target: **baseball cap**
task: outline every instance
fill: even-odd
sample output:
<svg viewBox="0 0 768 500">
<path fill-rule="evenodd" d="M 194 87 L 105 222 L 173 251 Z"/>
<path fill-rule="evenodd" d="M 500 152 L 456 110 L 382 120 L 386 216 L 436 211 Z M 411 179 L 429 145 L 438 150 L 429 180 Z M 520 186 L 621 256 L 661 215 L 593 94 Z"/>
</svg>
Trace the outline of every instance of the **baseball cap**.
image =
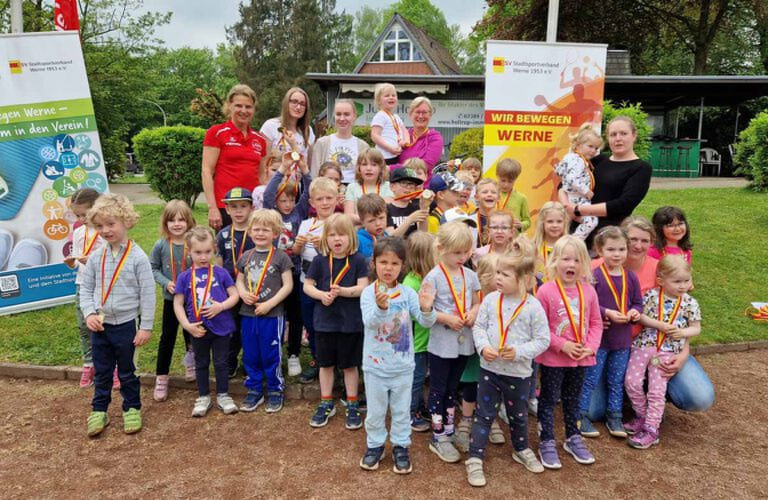
<svg viewBox="0 0 768 500">
<path fill-rule="evenodd" d="M 390 183 L 394 183 L 402 181 L 407 181 L 415 183 L 419 185 L 423 184 L 423 180 L 417 177 L 414 170 L 410 168 L 404 167 L 400 167 L 395 169 L 390 176 Z"/>
<path fill-rule="evenodd" d="M 245 188 L 235 187 L 228 191 L 225 196 L 221 201 L 225 203 L 233 201 L 246 201 L 253 202 L 251 191 Z"/>
<path fill-rule="evenodd" d="M 445 222 L 449 222 L 458 221 L 464 222 L 472 228 L 476 228 L 477 226 L 476 220 L 471 216 L 466 213 L 463 209 L 457 207 L 445 211 L 443 215 Z"/>
<path fill-rule="evenodd" d="M 461 191 L 465 188 L 465 184 L 453 175 L 447 172 L 442 172 L 432 177 L 429 183 L 429 189 L 435 193 L 446 190 L 457 191 Z"/>
</svg>

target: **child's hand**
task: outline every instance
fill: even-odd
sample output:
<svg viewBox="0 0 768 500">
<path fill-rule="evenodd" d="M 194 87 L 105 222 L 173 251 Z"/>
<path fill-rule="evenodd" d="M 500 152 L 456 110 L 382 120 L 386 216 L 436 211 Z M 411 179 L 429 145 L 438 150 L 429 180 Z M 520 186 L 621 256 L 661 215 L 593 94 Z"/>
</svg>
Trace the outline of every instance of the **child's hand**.
<svg viewBox="0 0 768 500">
<path fill-rule="evenodd" d="M 428 214 L 428 210 L 419 209 L 413 212 L 406 217 L 405 225 L 408 226 L 415 223 L 419 223 L 423 222 L 427 220 Z"/>
<path fill-rule="evenodd" d="M 505 346 L 500 352 L 500 355 L 503 360 L 513 361 L 516 357 L 516 351 L 514 347 L 509 347 Z"/>
<path fill-rule="evenodd" d="M 307 237 L 307 241 L 313 245 L 313 246 L 318 247 L 320 242 L 320 236 L 316 235 L 308 235 Z"/>
<path fill-rule="evenodd" d="M 402 152 L 402 148 L 398 143 L 398 146 L 394 147 L 391 148 L 391 153 L 397 155 L 398 155 Z"/>
<path fill-rule="evenodd" d="M 337 284 L 330 286 L 330 290 L 329 292 L 334 299 L 342 294 L 341 293 L 341 286 Z"/>
<path fill-rule="evenodd" d="M 584 359 L 591 356 L 594 356 L 594 352 L 590 349 L 586 348 L 582 348 L 581 354 L 579 355 L 577 359 L 580 360 Z"/>
<path fill-rule="evenodd" d="M 293 131 L 283 128 L 283 136 L 288 143 L 292 151 L 298 151 L 299 149 L 296 141 L 295 134 Z"/>
<path fill-rule="evenodd" d="M 260 303 L 255 304 L 254 309 L 254 314 L 257 316 L 263 316 L 267 314 L 272 310 L 272 306 L 269 300 L 268 301 Z"/>
<path fill-rule="evenodd" d="M 306 157 L 303 154 L 299 162 L 299 169 L 303 176 L 309 173 L 309 168 Z"/>
<path fill-rule="evenodd" d="M 499 353 L 496 350 L 489 346 L 487 346 L 483 348 L 482 352 L 482 356 L 485 360 L 490 362 L 495 360 L 499 357 Z"/>
<path fill-rule="evenodd" d="M 241 297 L 244 303 L 248 305 L 253 305 L 256 303 L 257 297 L 255 294 L 250 293 L 246 293 L 241 296 Z"/>
<path fill-rule="evenodd" d="M 84 255 L 77 258 L 78 262 L 80 262 L 82 265 L 86 265 L 89 257 Z"/>
<path fill-rule="evenodd" d="M 465 326 L 472 328 L 476 320 L 479 312 L 479 307 L 472 307 L 469 311 L 465 318 L 464 322 Z"/>
<path fill-rule="evenodd" d="M 175 283 L 172 281 L 171 281 L 167 284 L 166 288 L 167 290 L 170 294 L 174 294 L 175 292 Z"/>
<path fill-rule="evenodd" d="M 615 310 L 608 309 L 605 311 L 605 315 L 613 324 L 625 324 L 630 320 L 627 316 Z"/>
<path fill-rule="evenodd" d="M 321 302 L 323 305 L 327 307 L 331 305 L 334 301 L 336 297 L 332 292 L 325 292 L 322 297 Z"/>
<path fill-rule="evenodd" d="M 631 309 L 628 313 L 628 317 L 630 322 L 637 322 L 640 318 L 641 314 L 638 310 Z"/>
<path fill-rule="evenodd" d="M 590 200 L 592 199 L 594 195 L 593 191 L 589 190 L 588 190 L 585 196 L 586 198 Z"/>
<path fill-rule="evenodd" d="M 398 145 L 401 149 L 407 147 L 408 145 L 407 141 L 402 138 L 399 138 L 398 141 Z"/>
<path fill-rule="evenodd" d="M 189 332 L 192 336 L 198 338 L 202 338 L 206 333 L 206 329 L 202 326 L 202 321 L 198 321 L 200 322 L 191 323 L 187 326 L 189 327 L 184 329 Z"/>
<path fill-rule="evenodd" d="M 563 352 L 570 358 L 573 360 L 579 360 L 584 348 L 579 344 L 570 341 L 566 341 L 560 350 Z"/>
<path fill-rule="evenodd" d="M 308 238 L 307 239 L 307 234 L 304 234 L 297 236 L 294 241 L 294 245 L 298 247 L 302 248 L 306 245 Z"/>
<path fill-rule="evenodd" d="M 211 301 L 211 304 L 207 306 L 202 309 L 202 316 L 207 319 L 211 319 L 220 313 L 224 309 L 221 303 L 215 301 Z"/>
<path fill-rule="evenodd" d="M 435 298 L 435 292 L 434 288 L 431 283 L 422 283 L 418 296 L 419 296 L 419 302 L 421 311 L 428 312 L 432 310 Z"/>
<path fill-rule="evenodd" d="M 68 267 L 73 268 L 75 267 L 75 264 L 78 259 L 74 256 L 70 256 L 63 259 L 65 260 L 63 261 Z"/>
<path fill-rule="evenodd" d="M 451 315 L 445 324 L 451 329 L 455 331 L 459 331 L 463 328 L 465 324 L 465 320 L 461 319 L 458 315 L 455 316 Z"/>
<path fill-rule="evenodd" d="M 675 327 L 674 328 L 670 330 L 667 332 L 667 336 L 668 336 L 675 340 L 679 340 L 685 338 L 684 330 L 679 328 Z"/>
<path fill-rule="evenodd" d="M 378 285 L 375 289 L 375 298 L 377 306 L 382 310 L 387 310 L 389 305 L 389 296 L 387 292 L 383 292 L 378 290 Z"/>
<path fill-rule="evenodd" d="M 99 332 L 104 330 L 101 317 L 98 314 L 94 313 L 89 315 L 86 319 L 86 324 L 89 330 L 96 332 Z"/>
<path fill-rule="evenodd" d="M 149 341 L 151 334 L 151 330 L 139 329 L 132 343 L 136 346 L 140 346 L 145 344 Z"/>
<path fill-rule="evenodd" d="M 518 232 L 521 231 L 522 227 L 522 222 L 516 219 L 514 219 L 513 224 L 513 226 Z"/>
</svg>

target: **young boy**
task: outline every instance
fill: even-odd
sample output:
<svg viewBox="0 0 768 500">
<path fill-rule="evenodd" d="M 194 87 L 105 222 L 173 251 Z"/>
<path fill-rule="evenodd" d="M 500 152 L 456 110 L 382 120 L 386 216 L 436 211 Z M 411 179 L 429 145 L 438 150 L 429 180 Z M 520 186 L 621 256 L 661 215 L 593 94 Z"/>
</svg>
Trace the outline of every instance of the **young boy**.
<svg viewBox="0 0 768 500">
<path fill-rule="evenodd" d="M 467 157 L 461 162 L 460 171 L 466 171 L 470 173 L 472 177 L 472 184 L 475 185 L 478 183 L 482 175 L 482 165 L 481 161 L 477 158 L 473 157 Z"/>
<path fill-rule="evenodd" d="M 225 198 L 221 200 L 225 205 L 225 210 L 232 220 L 232 224 L 222 228 L 216 236 L 217 258 L 216 264 L 226 269 L 235 281 L 237 277 L 236 264 L 245 251 L 253 248 L 253 243 L 246 233 L 249 217 L 253 209 L 252 193 L 246 188 L 236 187 L 226 193 Z M 229 355 L 229 377 L 233 378 L 236 374 L 238 366 L 238 357 L 241 347 L 239 316 L 235 315 L 237 326 L 230 340 Z"/>
<path fill-rule="evenodd" d="M 387 205 L 387 232 L 394 236 L 406 238 L 417 229 L 426 230 L 427 210 L 420 210 L 420 196 L 422 192 L 421 187 L 424 183 L 411 168 L 401 167 L 394 170 L 390 178 L 390 186 L 395 196 L 392 202 Z"/>
<path fill-rule="evenodd" d="M 467 214 L 475 212 L 477 208 L 474 201 L 475 184 L 471 173 L 467 171 L 461 170 L 455 173 L 455 177 L 464 184 L 464 188 L 459 194 L 458 207 L 462 209 Z"/>
<path fill-rule="evenodd" d="M 253 212 L 247 226 L 254 248 L 245 252 L 237 262 L 237 276 L 236 285 L 242 301 L 240 309 L 243 363 L 247 376 L 245 383 L 248 393 L 239 410 L 252 413 L 264 400 L 262 382 L 266 377 L 267 393 L 266 413 L 274 413 L 282 410 L 284 399 L 284 381 L 281 371 L 281 342 L 284 329 L 284 311 L 283 302 L 291 292 L 293 285 L 291 259 L 281 250 L 274 247 L 273 242 L 282 229 L 282 219 L 275 210 L 260 209 Z"/>
<path fill-rule="evenodd" d="M 374 193 L 370 193 L 361 196 L 357 203 L 357 212 L 362 224 L 357 233 L 359 245 L 358 251 L 369 261 L 373 254 L 373 248 L 377 239 L 386 235 L 387 205 L 384 199 L 380 196 Z"/>
<path fill-rule="evenodd" d="M 431 211 L 427 220 L 428 228 L 428 232 L 436 235 L 440 226 L 445 222 L 443 215 L 445 211 L 458 206 L 459 194 L 464 188 L 464 184 L 448 172 L 443 172 L 432 177 L 429 184 L 429 190 L 434 193 L 435 200 L 434 202 L 435 206 Z"/>
<path fill-rule="evenodd" d="M 303 323 L 308 335 L 313 358 L 310 362 L 310 366 L 302 372 L 299 379 L 300 383 L 310 383 L 318 377 L 318 370 L 315 355 L 315 346 L 313 316 L 315 301 L 304 293 L 302 289 L 305 275 L 313 259 L 318 253 L 324 222 L 334 212 L 338 196 L 338 188 L 336 183 L 329 178 L 321 177 L 312 181 L 309 188 L 309 203 L 315 209 L 317 216 L 301 222 L 293 247 L 293 254 L 301 256 L 300 293 L 301 311 Z"/>
<path fill-rule="evenodd" d="M 118 194 L 105 194 L 98 198 L 87 214 L 88 224 L 94 227 L 105 244 L 86 264 L 83 274 L 80 292 L 80 306 L 88 328 L 92 333 L 92 350 L 95 372 L 92 411 L 87 422 L 87 434 L 92 437 L 100 434 L 109 423 L 107 410 L 110 403 L 114 369 L 116 364 L 121 387 L 120 392 L 123 398 L 123 420 L 125 433 L 131 434 L 139 431 L 142 427 L 139 378 L 135 375 L 134 348 L 148 343 L 153 325 L 155 305 L 155 288 L 150 261 L 141 248 L 128 238 L 128 232 L 136 223 L 139 217 L 126 197 Z M 136 316 L 140 316 L 139 331 L 136 330 Z"/>
<path fill-rule="evenodd" d="M 514 190 L 514 185 L 522 170 L 521 164 L 516 160 L 510 158 L 506 158 L 497 163 L 496 172 L 499 188 L 499 198 L 498 209 L 510 211 L 516 219 L 515 226 L 518 232 L 522 232 L 527 231 L 531 224 L 527 198 L 524 194 Z"/>
</svg>

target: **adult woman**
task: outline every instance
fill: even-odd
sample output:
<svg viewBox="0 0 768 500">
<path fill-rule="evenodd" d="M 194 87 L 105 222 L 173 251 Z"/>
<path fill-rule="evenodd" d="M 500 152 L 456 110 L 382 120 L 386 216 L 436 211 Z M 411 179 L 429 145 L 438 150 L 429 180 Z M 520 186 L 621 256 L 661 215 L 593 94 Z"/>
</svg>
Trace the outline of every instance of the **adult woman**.
<svg viewBox="0 0 768 500">
<path fill-rule="evenodd" d="M 667 377 L 671 377 L 667 387 L 667 396 L 676 407 L 684 411 L 702 412 L 708 409 L 714 402 L 714 388 L 700 364 L 690 355 L 689 346 L 687 342 L 683 351 L 674 358 L 672 363 L 661 366 Z M 629 240 L 626 267 L 636 273 L 643 293 L 656 286 L 656 266 L 659 261 L 646 254 L 654 239 L 654 230 L 652 225 L 646 218 L 639 216 L 630 216 L 623 221 L 621 226 L 627 233 Z M 606 406 L 607 392 L 606 382 L 603 375 L 598 381 L 590 402 L 588 417 L 593 421 L 604 420 Z M 594 269 L 602 263 L 602 259 L 595 259 L 591 265 Z M 637 333 L 641 328 L 637 326 Z"/>
<path fill-rule="evenodd" d="M 216 230 L 231 223 L 229 216 L 226 212 L 222 200 L 227 192 L 234 187 L 243 187 L 251 190 L 259 184 L 259 174 L 264 170 L 269 152 L 266 138 L 260 133 L 250 128 L 250 123 L 253 117 L 257 100 L 254 92 L 248 85 L 238 84 L 229 91 L 223 107 L 224 115 L 229 119 L 225 123 L 212 126 L 207 132 L 204 140 L 202 159 L 202 182 L 204 194 L 209 207 L 208 222 L 211 227 Z"/>
<path fill-rule="evenodd" d="M 436 130 L 429 128 L 429 123 L 434 112 L 434 108 L 431 102 L 427 97 L 419 96 L 414 99 L 409 106 L 408 114 L 414 126 L 409 130 L 410 144 L 400 153 L 399 163 L 390 167 L 392 171 L 410 158 L 420 158 L 427 164 L 429 177 L 431 177 L 431 171 L 439 162 L 442 156 L 444 143 L 442 135 Z"/>
<path fill-rule="evenodd" d="M 260 131 L 268 138 L 270 147 L 284 153 L 292 149 L 287 138 L 282 129 L 292 132 L 299 152 L 310 160 L 310 148 L 315 141 L 315 136 L 310 125 L 311 115 L 309 97 L 303 89 L 294 86 L 287 91 L 282 101 L 280 116 L 268 119 L 262 126 Z"/>
<path fill-rule="evenodd" d="M 354 180 L 358 155 L 370 148 L 366 142 L 352 135 L 352 128 L 357 118 L 354 102 L 350 99 L 339 99 L 335 101 L 334 112 L 334 125 L 336 129 L 335 133 L 318 139 L 312 149 L 312 157 L 310 167 L 310 172 L 313 178 L 318 178 L 321 165 L 327 161 L 332 161 L 340 166 L 342 173 L 341 183 L 350 185 Z"/>
</svg>

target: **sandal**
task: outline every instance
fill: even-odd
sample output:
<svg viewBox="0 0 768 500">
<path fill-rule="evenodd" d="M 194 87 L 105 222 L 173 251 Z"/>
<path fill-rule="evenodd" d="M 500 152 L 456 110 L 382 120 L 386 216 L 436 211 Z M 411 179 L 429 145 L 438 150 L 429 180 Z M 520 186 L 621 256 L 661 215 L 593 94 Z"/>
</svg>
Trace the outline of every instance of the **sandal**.
<svg viewBox="0 0 768 500">
<path fill-rule="evenodd" d="M 141 410 L 134 408 L 132 408 L 127 411 L 123 412 L 124 428 L 124 432 L 127 434 L 132 434 L 137 432 L 142 429 L 142 425 Z"/>
<path fill-rule="evenodd" d="M 168 396 L 168 391 L 169 375 L 156 375 L 156 382 L 154 390 L 153 397 L 155 401 L 161 402 L 166 400 Z"/>
<path fill-rule="evenodd" d="M 109 420 L 108 416 L 106 412 L 98 411 L 92 411 L 87 420 L 87 435 L 90 437 L 94 437 L 100 434 L 105 428 L 109 424 Z"/>
</svg>

